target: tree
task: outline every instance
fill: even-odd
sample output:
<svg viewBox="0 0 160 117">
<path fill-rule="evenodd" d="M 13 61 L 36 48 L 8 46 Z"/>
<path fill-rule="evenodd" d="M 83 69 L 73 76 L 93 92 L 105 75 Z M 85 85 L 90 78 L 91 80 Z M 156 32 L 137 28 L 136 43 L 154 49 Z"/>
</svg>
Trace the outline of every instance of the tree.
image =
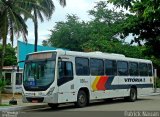
<svg viewBox="0 0 160 117">
<path fill-rule="evenodd" d="M 0 39 L 2 42 L 2 51 L 0 57 L 1 55 L 0 72 L 0 79 L 2 79 L 2 70 L 4 63 L 4 57 L 6 48 L 7 36 L 8 35 L 10 36 L 10 40 L 12 43 L 13 44 L 14 37 L 15 35 L 20 36 L 21 34 L 26 42 L 27 40 L 26 35 L 28 34 L 27 27 L 23 18 L 23 16 L 27 16 L 28 17 L 33 18 L 31 14 L 25 9 L 26 6 L 30 6 L 30 5 L 34 6 L 36 5 L 38 7 L 35 3 L 28 0 L 29 1 L 23 0 L 0 0 Z"/>
<path fill-rule="evenodd" d="M 38 35 L 38 20 L 39 18 L 42 23 L 44 21 L 44 17 L 47 18 L 48 21 L 51 17 L 55 8 L 54 4 L 52 0 L 36 0 L 38 1 L 32 0 L 38 5 L 42 7 L 33 6 L 35 7 L 32 6 L 28 8 L 32 14 L 33 11 L 34 18 L 34 22 L 33 20 L 34 24 L 34 28 L 35 40 L 35 45 L 34 49 L 35 53 L 37 51 Z M 59 0 L 60 5 L 62 5 L 64 7 L 66 4 L 66 0 Z"/>
<path fill-rule="evenodd" d="M 85 43 L 83 47 L 85 48 L 89 48 L 88 47 L 93 51 L 98 51 L 96 50 L 107 51 L 103 49 L 109 44 L 106 43 L 123 43 L 119 40 L 118 36 L 119 32 L 123 30 L 122 25 L 125 18 L 125 14 L 121 10 L 120 12 L 116 11 L 113 9 L 109 9 L 108 6 L 107 2 L 103 1 L 99 1 L 93 9 L 89 11 L 89 15 L 93 16 L 93 18 L 89 25 L 90 34 L 88 34 L 90 39 L 89 40 L 89 41 Z"/>
<path fill-rule="evenodd" d="M 138 1 L 134 0 L 130 1 L 112 0 L 108 0 L 117 6 L 126 8 L 133 14 L 128 14 L 124 28 L 123 35 L 125 36 L 131 33 L 136 36 L 133 41 L 141 43 L 139 42 L 143 41 L 148 48 L 147 54 L 149 55 L 147 56 L 153 55 L 158 58 L 160 57 L 160 52 L 159 54 L 160 45 L 159 47 L 160 41 L 160 20 L 159 22 L 160 17 L 158 14 L 160 13 L 159 9 L 160 5 L 160 1 L 158 0 L 144 0 Z"/>
<path fill-rule="evenodd" d="M 52 30 L 51 29 L 51 34 L 52 33 L 48 41 L 49 45 L 52 46 L 60 48 L 64 48 L 76 51 L 81 51 L 83 50 L 81 46 L 82 46 L 82 45 L 87 39 L 87 35 L 88 31 L 87 28 L 88 24 L 84 22 L 81 22 L 77 19 L 80 19 L 75 15 L 67 15 L 67 21 L 65 22 L 58 22 L 54 28 L 56 29 Z"/>
<path fill-rule="evenodd" d="M 160 5 L 160 1 L 158 0 L 140 0 L 142 1 L 136 0 L 110 0 L 108 1 L 114 4 L 114 5 L 118 7 L 122 7 L 129 10 L 130 12 L 127 17 L 125 22 L 123 26 L 124 30 L 120 33 L 122 33 L 122 37 L 124 37 L 132 33 L 134 37 L 135 36 L 134 40 L 131 41 L 133 42 L 137 42 L 141 47 L 141 44 L 142 40 L 146 48 L 144 52 L 145 56 L 153 61 L 156 67 L 159 67 L 158 69 L 160 69 L 160 53 L 159 52 L 160 48 L 159 44 L 160 46 L 160 11 L 159 9 Z"/>
<path fill-rule="evenodd" d="M 129 44 L 125 43 L 118 38 L 118 36 L 119 32 L 123 30 L 123 22 L 126 18 L 124 13 L 122 12 L 116 12 L 118 11 L 108 9 L 107 4 L 106 2 L 98 2 L 95 7 L 91 10 L 90 9 L 89 14 L 93 16 L 91 21 L 90 21 L 86 23 L 83 21 L 79 21 L 79 18 L 75 15 L 67 15 L 67 21 L 65 22 L 58 22 L 54 28 L 54 30 L 51 30 L 52 33 L 50 38 L 49 39 L 48 43 L 52 46 L 61 48 L 65 48 L 76 51 L 101 51 L 111 53 L 116 53 L 123 54 L 130 57 L 142 58 L 143 56 L 143 52 L 142 54 L 143 47 L 131 46 Z"/>
<path fill-rule="evenodd" d="M 11 44 L 7 44 L 6 46 L 6 50 L 4 58 L 4 66 L 10 66 L 18 64 L 17 63 L 16 51 L 15 48 L 12 47 Z M 0 56 L 2 51 L 2 46 L 0 43 Z M 1 57 L 0 60 L 1 62 Z"/>
<path fill-rule="evenodd" d="M 43 46 L 48 46 L 48 41 L 47 40 L 43 40 L 42 43 Z"/>
<path fill-rule="evenodd" d="M 115 42 L 119 42 L 119 40 L 117 37 L 117 35 L 122 28 L 121 29 L 121 24 L 125 18 L 125 14 L 124 16 L 123 12 L 117 12 L 113 10 L 109 10 L 107 7 L 107 4 L 108 3 L 100 1 L 102 2 L 98 2 L 97 4 L 93 9 L 89 11 L 89 15 L 91 15 L 93 16 L 93 20 L 88 22 L 87 23 L 83 21 L 79 21 L 79 18 L 75 15 L 67 15 L 67 21 L 65 22 L 58 22 L 55 27 L 55 30 L 51 30 L 52 34 L 49 40 L 49 44 L 52 46 L 58 47 L 61 48 L 66 48 L 71 50 L 82 51 L 104 50 L 101 48 L 106 48 L 99 44 L 102 42 L 106 42 L 105 43 L 109 41 Z"/>
</svg>

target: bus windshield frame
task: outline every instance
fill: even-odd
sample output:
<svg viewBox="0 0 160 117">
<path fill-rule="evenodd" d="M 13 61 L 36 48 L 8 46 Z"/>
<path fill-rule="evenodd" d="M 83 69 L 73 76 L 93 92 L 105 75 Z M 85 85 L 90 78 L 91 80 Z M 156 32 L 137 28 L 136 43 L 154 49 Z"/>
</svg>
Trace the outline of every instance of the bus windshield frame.
<svg viewBox="0 0 160 117">
<path fill-rule="evenodd" d="M 23 83 L 24 89 L 27 91 L 44 91 L 48 89 L 50 85 L 54 82 L 55 78 L 55 74 L 56 60 L 56 52 L 52 52 L 48 53 L 39 53 L 28 55 L 27 55 L 24 68 Z M 51 55 L 51 56 L 49 55 L 50 53 Z M 32 56 L 34 57 L 29 57 Z"/>
</svg>

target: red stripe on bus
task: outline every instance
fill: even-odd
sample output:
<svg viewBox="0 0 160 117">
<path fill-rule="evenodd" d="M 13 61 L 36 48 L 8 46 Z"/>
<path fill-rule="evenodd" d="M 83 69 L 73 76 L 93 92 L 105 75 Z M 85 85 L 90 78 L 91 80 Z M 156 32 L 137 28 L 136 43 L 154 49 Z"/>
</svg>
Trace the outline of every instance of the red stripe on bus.
<svg viewBox="0 0 160 117">
<path fill-rule="evenodd" d="M 108 76 L 101 76 L 96 86 L 97 88 L 97 90 L 106 90 L 106 89 L 105 85 L 108 79 Z"/>
</svg>

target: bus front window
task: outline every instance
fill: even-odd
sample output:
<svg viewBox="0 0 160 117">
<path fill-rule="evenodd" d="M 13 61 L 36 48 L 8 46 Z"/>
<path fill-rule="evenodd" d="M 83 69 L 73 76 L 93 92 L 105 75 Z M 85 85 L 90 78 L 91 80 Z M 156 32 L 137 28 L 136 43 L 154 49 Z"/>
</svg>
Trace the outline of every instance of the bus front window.
<svg viewBox="0 0 160 117">
<path fill-rule="evenodd" d="M 31 61 L 26 63 L 25 65 L 24 80 L 23 79 L 24 88 L 27 90 L 33 91 L 36 90 L 40 91 L 41 90 L 46 90 L 51 84 L 54 80 L 55 74 L 55 61 L 47 60 L 43 60 L 45 61 Z"/>
</svg>

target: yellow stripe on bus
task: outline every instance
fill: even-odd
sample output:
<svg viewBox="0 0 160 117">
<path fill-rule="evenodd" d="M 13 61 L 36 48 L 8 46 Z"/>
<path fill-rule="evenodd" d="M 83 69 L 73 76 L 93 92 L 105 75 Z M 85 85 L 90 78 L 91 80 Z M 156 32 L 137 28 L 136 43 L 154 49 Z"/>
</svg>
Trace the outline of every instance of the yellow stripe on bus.
<svg viewBox="0 0 160 117">
<path fill-rule="evenodd" d="M 97 87 L 96 86 L 100 78 L 100 76 L 96 76 L 96 77 L 92 85 L 93 92 L 94 91 L 98 90 L 97 89 Z"/>
</svg>

